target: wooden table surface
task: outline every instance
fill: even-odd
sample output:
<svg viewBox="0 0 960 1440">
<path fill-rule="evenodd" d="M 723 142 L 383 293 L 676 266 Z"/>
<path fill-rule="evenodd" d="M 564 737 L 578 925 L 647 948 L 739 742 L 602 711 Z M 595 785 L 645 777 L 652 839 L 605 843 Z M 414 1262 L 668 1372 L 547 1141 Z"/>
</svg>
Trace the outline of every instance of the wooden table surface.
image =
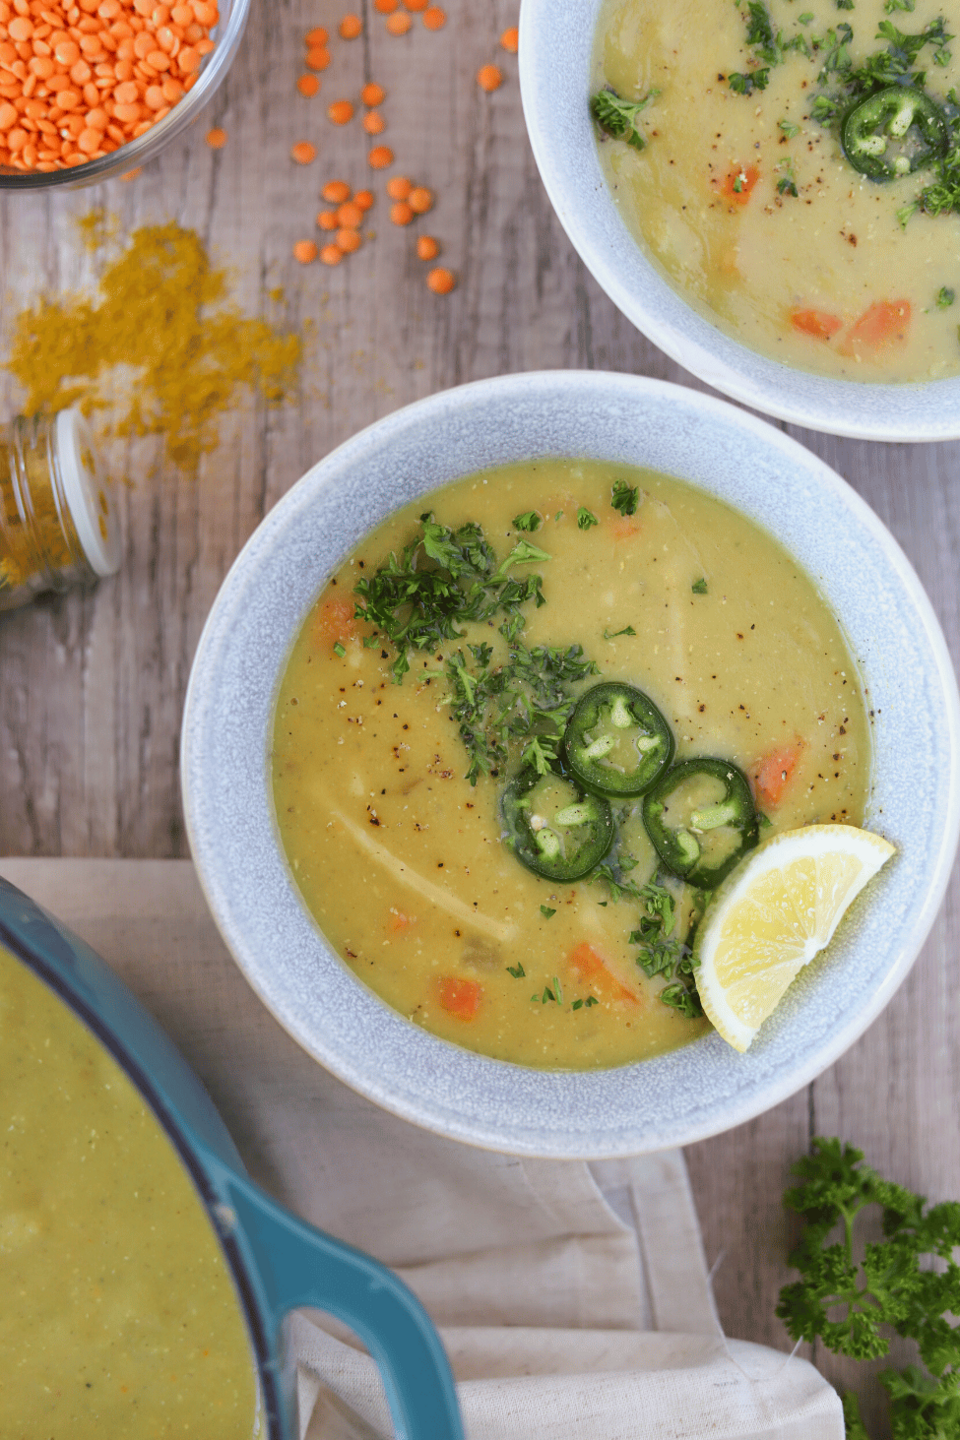
<svg viewBox="0 0 960 1440">
<path fill-rule="evenodd" d="M 230 267 L 237 303 L 250 315 L 265 311 L 273 288 L 286 291 L 285 324 L 305 331 L 306 351 L 298 395 L 280 410 L 249 402 L 221 420 L 219 445 L 192 479 L 164 466 L 156 438 L 112 446 L 111 463 L 133 483 L 123 489 L 124 557 L 120 575 L 91 592 L 46 599 L 0 618 L 0 856 L 183 857 L 186 851 L 178 782 L 178 729 L 191 660 L 207 612 L 233 556 L 262 517 L 310 465 L 359 428 L 412 400 L 458 383 L 507 372 L 544 368 L 600 368 L 644 374 L 704 389 L 630 326 L 587 274 L 550 209 L 524 133 L 515 57 L 498 50 L 498 36 L 517 20 L 517 0 L 449 1 L 446 27 L 429 33 L 417 15 L 407 37 L 391 37 L 370 0 L 355 0 L 366 23 L 363 39 L 347 44 L 334 35 L 343 7 L 330 0 L 254 0 L 247 35 L 230 76 L 199 122 L 136 179 L 48 198 L 15 196 L 0 201 L 4 341 L 16 311 L 40 293 L 70 291 L 93 281 L 103 258 L 86 250 L 71 220 L 100 205 L 119 219 L 121 237 L 139 223 L 174 220 L 201 233 L 216 261 Z M 955 882 L 917 965 L 887 1010 L 845 1057 L 805 1090 L 754 1122 L 687 1150 L 723 1324 L 730 1335 L 791 1348 L 774 1310 L 792 1232 L 779 1204 L 790 1166 L 815 1134 L 837 1134 L 860 1146 L 881 1172 L 936 1199 L 960 1198 L 960 1045 L 956 993 L 960 892 Z M 886 446 L 791 430 L 795 437 L 840 472 L 888 525 L 917 569 L 942 624 L 955 661 L 960 651 L 960 444 Z M 438 200 L 425 228 L 440 238 L 459 287 L 447 298 L 429 293 L 411 232 L 389 224 L 381 174 L 366 168 L 367 139 L 357 121 L 337 128 L 325 116 L 329 100 L 355 94 L 371 78 L 389 91 L 383 108 L 399 171 L 432 187 Z M 338 175 L 377 191 L 372 240 L 336 270 L 292 261 L 293 241 L 312 235 L 322 181 Z M 305 30 L 320 23 L 331 31 L 332 62 L 316 98 L 297 94 Z M 885 1435 L 876 1388 L 817 1353 L 825 1374 L 862 1389 L 872 1435 Z M 490 96 L 474 82 L 480 65 L 499 62 L 505 83 Z M 320 152 L 311 167 L 291 163 L 290 146 L 311 139 Z M 2 402 L 13 413 L 21 399 L 9 376 L 1 376 Z M 223 150 L 208 148 L 204 133 L 216 123 L 229 134 Z"/>
</svg>

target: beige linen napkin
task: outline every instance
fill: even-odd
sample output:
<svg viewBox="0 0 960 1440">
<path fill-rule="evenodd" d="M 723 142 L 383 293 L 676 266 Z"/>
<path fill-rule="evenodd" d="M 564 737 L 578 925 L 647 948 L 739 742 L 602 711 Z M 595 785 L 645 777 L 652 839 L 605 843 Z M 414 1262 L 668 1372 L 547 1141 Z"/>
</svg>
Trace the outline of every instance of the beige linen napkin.
<svg viewBox="0 0 960 1440">
<path fill-rule="evenodd" d="M 0 874 L 24 890 L 102 953 L 163 1024 L 207 1085 L 256 1180 L 310 1221 L 387 1262 L 413 1288 L 437 1323 L 455 1371 L 468 1440 L 843 1440 L 839 1397 L 806 1361 L 723 1336 L 715 1316 L 695 1210 L 681 1152 L 596 1163 L 535 1161 L 485 1152 L 437 1137 L 385 1113 L 342 1085 L 301 1051 L 256 999 L 231 961 L 211 920 L 189 862 L 0 859 Z M 294 1318 L 304 1440 L 385 1440 L 392 1432 L 377 1369 L 348 1333 L 324 1317 L 300 1315 Z"/>
</svg>

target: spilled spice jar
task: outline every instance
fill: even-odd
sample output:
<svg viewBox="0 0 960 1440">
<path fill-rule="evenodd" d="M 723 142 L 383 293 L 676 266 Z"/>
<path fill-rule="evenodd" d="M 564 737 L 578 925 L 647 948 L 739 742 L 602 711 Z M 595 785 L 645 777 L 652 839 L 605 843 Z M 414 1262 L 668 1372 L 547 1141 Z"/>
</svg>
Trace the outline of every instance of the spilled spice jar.
<svg viewBox="0 0 960 1440">
<path fill-rule="evenodd" d="M 89 426 L 77 408 L 50 415 L 18 416 L 0 428 L 0 611 L 22 606 L 44 591 L 64 591 L 76 585 L 89 585 L 120 568 L 121 544 L 116 507 L 110 488 L 98 464 Z"/>
</svg>

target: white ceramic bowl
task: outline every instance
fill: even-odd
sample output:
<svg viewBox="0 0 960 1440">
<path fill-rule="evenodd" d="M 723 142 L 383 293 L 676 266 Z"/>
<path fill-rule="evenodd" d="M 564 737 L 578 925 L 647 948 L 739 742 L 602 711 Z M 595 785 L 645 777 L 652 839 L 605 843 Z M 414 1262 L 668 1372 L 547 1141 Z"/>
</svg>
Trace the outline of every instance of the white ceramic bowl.
<svg viewBox="0 0 960 1440">
<path fill-rule="evenodd" d="M 820 376 L 785 366 L 737 342 L 695 311 L 665 278 L 661 269 L 642 249 L 621 218 L 602 172 L 589 108 L 591 63 L 600 0 L 521 0 L 519 66 L 524 115 L 542 180 L 560 221 L 588 269 L 620 310 L 670 357 L 716 389 L 760 411 L 820 431 L 885 441 L 932 441 L 960 437 L 960 376 L 923 384 L 864 384 Z"/>
<path fill-rule="evenodd" d="M 912 568 L 875 515 L 833 471 L 781 432 L 722 401 L 662 382 L 598 372 L 549 372 L 498 378 L 447 391 L 398 411 L 358 434 L 309 471 L 262 522 L 229 572 L 202 634 L 188 690 L 182 740 L 183 796 L 192 853 L 216 923 L 250 983 L 283 1026 L 308 1052 L 351 1086 L 397 1114 L 445 1135 L 498 1150 L 570 1158 L 636 1153 L 691 1142 L 749 1119 L 803 1086 L 839 1056 L 867 1027 L 902 982 L 932 924 L 945 889 L 960 830 L 960 712 L 956 682 L 940 628 Z M 471 471 L 536 456 L 591 457 L 647 466 L 688 479 L 737 507 L 774 533 L 813 576 L 843 624 L 876 711 L 874 769 L 868 819 L 900 848 L 825 956 L 802 975 L 745 1056 L 738 1055 L 714 1033 L 663 1057 L 597 1073 L 546 1073 L 491 1060 L 431 1036 L 386 1006 L 333 953 L 300 899 L 278 842 L 268 774 L 272 718 L 279 677 L 301 622 L 327 579 L 366 532 L 401 504 Z"/>
</svg>

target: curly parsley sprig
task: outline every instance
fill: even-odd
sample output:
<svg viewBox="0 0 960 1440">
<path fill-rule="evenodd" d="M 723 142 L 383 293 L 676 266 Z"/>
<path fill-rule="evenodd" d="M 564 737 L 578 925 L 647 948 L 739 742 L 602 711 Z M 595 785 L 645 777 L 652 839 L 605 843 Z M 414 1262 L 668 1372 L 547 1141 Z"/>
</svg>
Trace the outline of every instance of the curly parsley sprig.
<svg viewBox="0 0 960 1440">
<path fill-rule="evenodd" d="M 637 122 L 637 118 L 642 111 L 660 92 L 656 89 L 652 89 L 638 101 L 630 101 L 620 97 L 611 87 L 600 91 L 591 98 L 590 107 L 593 117 L 600 128 L 613 138 L 624 140 L 628 145 L 640 151 L 646 148 L 647 141 Z"/>
<path fill-rule="evenodd" d="M 960 1203 L 947 1202 L 927 1207 L 925 1199 L 885 1179 L 863 1162 L 863 1152 L 835 1139 L 816 1138 L 811 1153 L 792 1168 L 802 1183 L 786 1192 L 783 1202 L 803 1217 L 805 1224 L 800 1242 L 789 1258 L 803 1278 L 781 1290 L 777 1312 L 793 1339 L 811 1341 L 818 1337 L 834 1352 L 860 1359 L 875 1359 L 889 1352 L 886 1328 L 916 1341 L 925 1370 L 911 1364 L 902 1371 L 884 1370 L 879 1378 L 890 1396 L 894 1440 L 935 1440 L 960 1433 L 960 1328 L 946 1317 L 960 1313 L 960 1269 L 952 1255 L 960 1240 Z M 864 1244 L 862 1261 L 857 1262 L 854 1231 L 858 1215 L 873 1204 L 881 1206 L 883 1240 Z M 847 1398 L 848 1436 L 864 1434 L 855 1402 Z M 825 1243 L 839 1223 L 842 1237 L 832 1244 Z M 937 1269 L 928 1268 L 931 1260 L 940 1261 Z"/>
</svg>

